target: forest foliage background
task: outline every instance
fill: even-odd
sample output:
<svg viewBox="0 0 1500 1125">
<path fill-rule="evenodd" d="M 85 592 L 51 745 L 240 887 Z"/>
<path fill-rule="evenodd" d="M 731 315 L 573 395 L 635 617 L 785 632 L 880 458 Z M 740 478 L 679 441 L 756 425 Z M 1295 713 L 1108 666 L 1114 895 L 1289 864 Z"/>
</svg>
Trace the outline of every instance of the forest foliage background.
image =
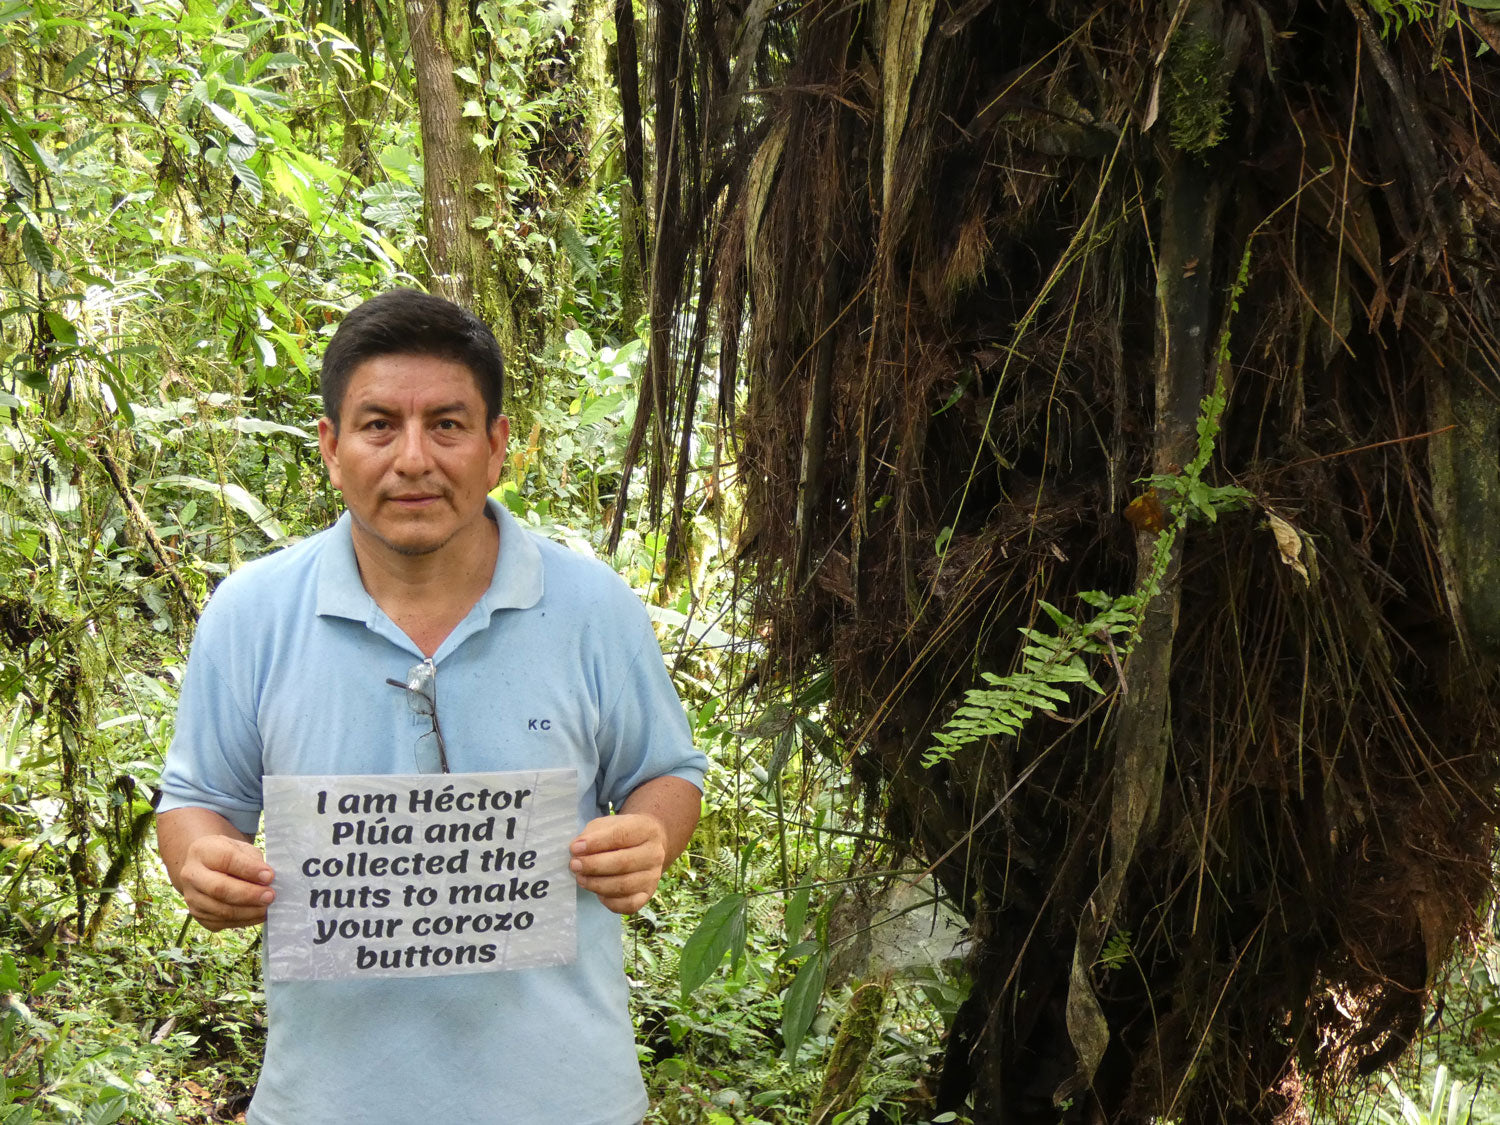
<svg viewBox="0 0 1500 1125">
<path fill-rule="evenodd" d="M 327 525 L 339 510 L 316 455 L 316 360 L 343 311 L 393 284 L 433 285 L 418 81 L 404 8 L 388 3 L 137 0 L 125 5 L 8 1 L 0 14 L 0 628 L 0 1123 L 233 1120 L 244 1111 L 264 1030 L 255 935 L 210 938 L 192 926 L 153 857 L 151 804 L 193 621 L 216 581 L 239 564 Z M 494 264 L 493 317 L 510 346 L 515 436 L 499 497 L 529 524 L 577 549 L 607 557 L 649 603 L 700 745 L 714 757 L 701 832 L 676 877 L 631 926 L 629 965 L 656 1122 L 936 1121 L 928 1081 L 968 982 L 930 881 L 859 807 L 824 717 L 827 677 L 753 695 L 739 689 L 760 640 L 745 623 L 731 564 L 744 537 L 732 431 L 720 427 L 719 355 L 698 356 L 703 385 L 686 432 L 685 519 L 665 530 L 656 497 L 619 498 L 651 331 L 641 282 L 651 263 L 615 85 L 620 53 L 614 14 L 598 5 L 481 0 L 469 56 L 454 69 L 483 204 L 464 224 Z M 1393 1120 L 1500 1119 L 1500 1106 L 1481 1081 L 1500 1054 L 1488 1036 L 1500 1013 L 1487 947 L 1452 967 L 1456 991 L 1432 1020 L 1444 1066 L 1387 1071 L 1357 1105 Z M 1103 951 L 1103 970 L 1130 972 L 1130 934 Z"/>
</svg>

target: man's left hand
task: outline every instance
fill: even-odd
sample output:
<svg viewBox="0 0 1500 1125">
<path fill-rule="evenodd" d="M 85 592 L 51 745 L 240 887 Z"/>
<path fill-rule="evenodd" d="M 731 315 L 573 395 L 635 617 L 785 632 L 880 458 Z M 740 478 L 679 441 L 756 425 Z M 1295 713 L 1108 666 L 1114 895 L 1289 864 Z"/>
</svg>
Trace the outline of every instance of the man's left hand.
<svg viewBox="0 0 1500 1125">
<path fill-rule="evenodd" d="M 604 905 L 616 913 L 631 914 L 641 909 L 654 893 L 667 860 L 667 833 L 661 822 L 652 815 L 624 813 L 591 820 L 572 844 L 570 866 L 580 886 L 595 893 Z"/>
</svg>

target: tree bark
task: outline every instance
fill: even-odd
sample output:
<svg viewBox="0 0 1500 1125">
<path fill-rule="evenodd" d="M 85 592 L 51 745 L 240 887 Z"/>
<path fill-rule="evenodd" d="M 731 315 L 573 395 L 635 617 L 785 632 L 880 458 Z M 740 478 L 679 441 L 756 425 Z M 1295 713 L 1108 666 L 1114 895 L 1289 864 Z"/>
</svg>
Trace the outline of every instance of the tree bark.
<svg viewBox="0 0 1500 1125">
<path fill-rule="evenodd" d="M 1446 591 L 1456 619 L 1463 623 L 1468 641 L 1489 656 L 1500 655 L 1500 404 L 1495 397 L 1496 374 L 1493 365 L 1480 348 L 1460 344 L 1450 349 L 1447 365 L 1429 370 L 1431 430 L 1430 456 L 1433 482 L 1433 506 L 1439 533 L 1439 549 Z"/>
<path fill-rule="evenodd" d="M 1130 867 L 1158 816 L 1170 742 L 1171 665 L 1182 599 L 1181 567 L 1187 527 L 1181 525 L 1155 591 L 1143 607 L 1139 636 L 1128 666 L 1130 690 L 1122 695 L 1116 735 L 1109 828 L 1109 863 L 1080 919 L 1066 1006 L 1068 1032 L 1080 1059 L 1077 1073 L 1058 1092 L 1059 1097 L 1072 1097 L 1092 1082 L 1109 1042 L 1110 1028 L 1094 994 L 1091 973 L 1110 931 Z M 1197 155 L 1164 147 L 1160 244 L 1157 266 L 1156 344 L 1154 362 L 1155 418 L 1152 471 L 1161 475 L 1179 474 L 1195 454 L 1197 421 L 1203 398 L 1214 386 L 1211 349 L 1215 233 L 1223 196 L 1220 174 Z M 1219 0 L 1197 0 L 1187 10 L 1180 33 L 1187 42 L 1216 40 L 1224 18 Z M 1137 587 L 1148 590 L 1157 565 L 1155 531 L 1137 532 Z"/>
<path fill-rule="evenodd" d="M 439 0 L 405 0 L 416 77 L 424 164 L 423 208 L 429 270 L 428 281 L 433 291 L 475 312 L 493 328 L 503 348 L 514 341 L 509 326 L 509 303 L 496 270 L 490 266 L 488 243 L 473 223 L 480 214 L 479 198 L 473 187 L 491 178 L 462 115 L 462 100 L 454 70 L 474 63 L 473 32 L 465 3 L 444 4 Z"/>
</svg>

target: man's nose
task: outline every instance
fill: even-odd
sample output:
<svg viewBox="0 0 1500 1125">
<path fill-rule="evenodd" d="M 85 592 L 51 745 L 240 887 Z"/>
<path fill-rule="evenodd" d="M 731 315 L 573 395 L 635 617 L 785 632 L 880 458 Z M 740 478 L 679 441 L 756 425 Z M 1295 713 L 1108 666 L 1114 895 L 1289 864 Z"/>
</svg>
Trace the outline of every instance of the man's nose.
<svg viewBox="0 0 1500 1125">
<path fill-rule="evenodd" d="M 397 446 L 395 470 L 406 475 L 419 475 L 429 468 L 431 460 L 426 429 L 419 420 L 412 420 L 402 427 Z"/>
</svg>

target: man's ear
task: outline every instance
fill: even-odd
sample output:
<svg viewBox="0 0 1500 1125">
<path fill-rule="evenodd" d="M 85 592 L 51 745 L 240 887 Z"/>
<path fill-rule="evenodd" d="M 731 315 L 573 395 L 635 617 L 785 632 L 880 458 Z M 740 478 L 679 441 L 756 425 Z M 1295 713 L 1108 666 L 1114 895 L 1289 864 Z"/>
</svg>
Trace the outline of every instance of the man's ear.
<svg viewBox="0 0 1500 1125">
<path fill-rule="evenodd" d="M 338 448 L 339 436 L 337 423 L 325 415 L 318 421 L 318 439 L 319 449 L 331 483 L 335 490 L 341 491 L 341 476 L 338 464 Z"/>
<path fill-rule="evenodd" d="M 491 451 L 489 466 L 490 488 L 494 488 L 498 483 L 504 468 L 509 436 L 509 418 L 502 414 L 489 423 L 488 435 Z"/>
</svg>

